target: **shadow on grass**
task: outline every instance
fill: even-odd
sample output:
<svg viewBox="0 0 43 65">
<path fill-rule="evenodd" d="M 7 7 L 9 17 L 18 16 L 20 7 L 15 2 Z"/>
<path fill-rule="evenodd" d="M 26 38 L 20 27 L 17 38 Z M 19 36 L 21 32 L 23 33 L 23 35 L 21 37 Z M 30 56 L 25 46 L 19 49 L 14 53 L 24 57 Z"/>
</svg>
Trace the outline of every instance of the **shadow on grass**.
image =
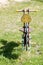
<svg viewBox="0 0 43 65">
<path fill-rule="evenodd" d="M 15 48 L 19 46 L 19 44 L 12 41 L 10 42 L 7 41 L 2 39 L 0 42 L 0 43 L 4 46 L 0 47 L 0 50 L 3 50 L 1 51 L 0 52 L 0 55 L 3 54 L 3 56 L 9 59 L 14 58 L 12 59 L 17 59 L 19 56 L 20 55 L 16 52 L 19 50 L 15 49 Z M 12 54 L 12 53 L 13 49 L 15 53 Z"/>
</svg>

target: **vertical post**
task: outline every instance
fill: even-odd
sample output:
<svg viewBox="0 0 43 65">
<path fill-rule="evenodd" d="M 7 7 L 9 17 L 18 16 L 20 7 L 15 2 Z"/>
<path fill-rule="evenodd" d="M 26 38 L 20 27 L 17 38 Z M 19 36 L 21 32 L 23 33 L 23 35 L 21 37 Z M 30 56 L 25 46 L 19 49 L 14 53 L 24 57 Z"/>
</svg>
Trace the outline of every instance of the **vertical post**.
<svg viewBox="0 0 43 65">
<path fill-rule="evenodd" d="M 29 22 L 28 24 L 28 48 L 29 46 Z M 29 15 L 29 8 L 27 11 Z"/>
<path fill-rule="evenodd" d="M 23 27 L 24 31 L 24 46 L 26 49 L 27 52 L 27 24 L 25 22 Z"/>
<path fill-rule="evenodd" d="M 29 45 L 29 22 L 28 24 L 28 47 Z"/>
<path fill-rule="evenodd" d="M 26 39 L 25 28 L 25 22 L 24 24 L 24 28 L 23 26 L 24 30 L 24 46 L 26 46 Z"/>
<path fill-rule="evenodd" d="M 29 48 L 29 23 L 24 23 L 23 29 L 24 31 L 24 47 L 26 47 L 26 52 L 27 50 L 27 45 Z"/>
<path fill-rule="evenodd" d="M 27 26 L 28 26 L 26 22 L 26 52 L 27 50 L 27 43 L 28 39 L 27 41 L 27 35 L 28 31 L 27 28 L 28 30 Z"/>
<path fill-rule="evenodd" d="M 24 46 L 26 49 L 27 52 L 27 45 L 29 48 L 29 23 L 27 22 L 28 23 L 25 22 L 23 27 L 24 33 Z M 23 14 L 25 14 L 25 10 L 23 10 Z M 29 15 L 29 10 L 27 10 L 27 11 Z"/>
</svg>

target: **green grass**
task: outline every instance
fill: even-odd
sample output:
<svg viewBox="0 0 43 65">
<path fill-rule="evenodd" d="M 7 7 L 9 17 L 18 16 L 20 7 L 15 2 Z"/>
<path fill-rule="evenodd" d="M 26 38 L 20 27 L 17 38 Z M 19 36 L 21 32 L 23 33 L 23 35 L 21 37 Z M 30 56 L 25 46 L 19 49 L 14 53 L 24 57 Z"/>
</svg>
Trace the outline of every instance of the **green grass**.
<svg viewBox="0 0 43 65">
<path fill-rule="evenodd" d="M 30 3 L 17 3 L 14 5 L 12 4 L 8 6 L 10 7 L 3 8 L 5 7 L 1 8 L 0 9 L 0 65 L 16 65 L 14 64 L 19 65 L 43 65 L 43 2 L 42 2 L 35 0 L 33 1 L 28 2 Z M 32 19 L 31 23 L 30 24 L 30 28 L 32 28 L 32 32 L 30 33 L 32 37 L 31 41 L 30 45 L 31 43 L 31 47 L 28 47 L 31 49 L 29 50 L 27 52 L 24 50 L 24 46 L 23 48 L 21 42 L 22 44 L 21 40 L 22 42 L 22 32 L 19 31 L 19 29 L 23 26 L 23 22 L 22 24 L 21 19 L 22 13 L 17 13 L 16 10 L 23 9 L 25 8 L 28 8 L 32 10 L 33 8 L 33 10 L 40 9 L 40 11 L 36 12 L 31 12 L 30 15 Z M 36 47 L 39 46 L 38 48 Z"/>
</svg>

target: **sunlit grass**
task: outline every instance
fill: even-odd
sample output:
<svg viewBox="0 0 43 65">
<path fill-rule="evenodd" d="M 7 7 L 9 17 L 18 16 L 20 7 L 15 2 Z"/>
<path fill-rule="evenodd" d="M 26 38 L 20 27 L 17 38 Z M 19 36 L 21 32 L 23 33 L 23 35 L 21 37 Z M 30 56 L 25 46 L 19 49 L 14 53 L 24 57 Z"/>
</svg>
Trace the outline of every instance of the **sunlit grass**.
<svg viewBox="0 0 43 65">
<path fill-rule="evenodd" d="M 14 64 L 19 65 L 43 65 L 43 8 L 42 10 L 43 6 L 43 3 L 41 2 L 33 1 L 28 2 L 30 3 L 16 3 L 15 5 L 11 4 L 13 5 L 9 5 L 9 7 L 5 8 L 0 8 L 0 65 L 16 65 Z M 36 12 L 31 12 L 30 15 L 32 19 L 31 23 L 30 24 L 30 28 L 32 28 L 32 32 L 30 33 L 32 37 L 31 41 L 32 39 L 30 51 L 27 51 L 27 52 L 22 48 L 25 48 L 21 46 L 22 41 L 21 43 L 22 37 L 22 32 L 19 31 L 19 29 L 23 26 L 23 22 L 22 24 L 21 19 L 22 13 L 17 13 L 16 10 L 23 9 L 25 8 L 28 8 L 32 10 L 40 9 L 40 11 Z M 11 42 L 15 43 L 19 44 L 19 46 L 18 47 L 14 47 L 12 44 Z M 39 55 L 37 51 L 38 49 L 40 53 Z M 39 48 L 37 49 L 37 45 L 39 45 Z M 10 51 L 10 48 L 12 49 L 11 53 L 10 52 L 9 49 Z M 7 58 L 6 55 L 7 51 L 8 53 L 7 57 L 8 56 Z M 13 57 L 15 57 L 16 55 L 16 59 L 13 59 Z M 10 45 L 10 44 L 8 43 L 11 43 L 11 48 Z M 8 58 L 10 56 L 11 58 L 10 59 Z M 2 47 L 6 46 L 5 47 L 5 48 Z M 7 45 L 2 45 L 5 44 Z M 35 48 L 34 46 L 35 43 Z M 4 54 L 5 51 L 5 56 Z M 9 54 L 9 53 L 11 54 L 10 55 Z M 13 46 L 13 49 L 12 47 Z"/>
</svg>

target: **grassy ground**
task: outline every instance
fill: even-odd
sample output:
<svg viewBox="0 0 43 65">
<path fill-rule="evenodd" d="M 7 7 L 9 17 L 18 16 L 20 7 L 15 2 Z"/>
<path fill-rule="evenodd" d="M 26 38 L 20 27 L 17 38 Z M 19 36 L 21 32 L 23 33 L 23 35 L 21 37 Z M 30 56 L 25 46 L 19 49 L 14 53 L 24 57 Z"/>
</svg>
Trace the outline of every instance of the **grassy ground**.
<svg viewBox="0 0 43 65">
<path fill-rule="evenodd" d="M 16 65 L 14 64 L 19 65 L 43 65 L 43 4 L 42 0 L 41 2 L 38 0 L 39 1 L 36 0 L 35 1 L 31 1 L 28 3 L 17 3 L 14 5 L 9 5 L 8 7 L 4 8 L 0 8 L 0 65 Z M 30 13 L 32 20 L 30 24 L 30 28 L 32 28 L 32 32 L 30 33 L 32 38 L 30 41 L 30 45 L 32 46 L 28 47 L 31 49 L 26 52 L 23 48 L 21 44 L 22 42 L 21 43 L 22 39 L 22 34 L 19 30 L 23 25 L 23 24 L 20 19 L 21 19 L 22 13 L 17 13 L 16 10 L 19 9 L 25 9 L 23 8 L 28 8 L 32 10 L 40 9 L 40 11 L 36 12 L 34 12 Z"/>
</svg>

